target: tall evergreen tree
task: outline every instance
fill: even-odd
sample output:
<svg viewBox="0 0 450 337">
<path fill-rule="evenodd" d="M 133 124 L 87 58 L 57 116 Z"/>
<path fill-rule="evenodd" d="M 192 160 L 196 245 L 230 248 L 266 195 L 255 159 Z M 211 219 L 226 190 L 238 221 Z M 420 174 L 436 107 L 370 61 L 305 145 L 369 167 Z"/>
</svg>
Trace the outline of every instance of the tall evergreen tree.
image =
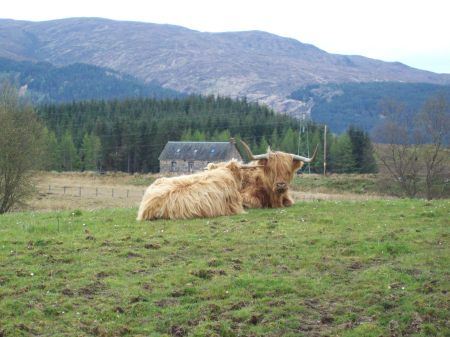
<svg viewBox="0 0 450 337">
<path fill-rule="evenodd" d="M 93 134 L 88 134 L 86 133 L 83 138 L 81 150 L 81 154 L 82 168 L 84 170 L 97 170 L 99 161 L 101 157 L 101 145 L 100 138 Z"/>
<path fill-rule="evenodd" d="M 225 141 L 229 141 L 231 137 L 231 135 L 228 129 L 226 130 L 220 131 L 220 132 L 216 130 L 211 138 L 212 141 L 219 141 L 223 142 Z"/>
<path fill-rule="evenodd" d="M 61 155 L 61 169 L 64 171 L 69 171 L 78 170 L 80 161 L 76 148 L 74 144 L 72 134 L 70 130 L 66 130 L 60 142 L 60 147 L 59 147 Z"/>
<path fill-rule="evenodd" d="M 206 136 L 204 132 L 198 130 L 194 131 L 194 132 L 192 136 L 192 141 L 205 141 L 207 137 Z"/>
<path fill-rule="evenodd" d="M 61 153 L 56 135 L 53 131 L 50 131 L 46 128 L 44 128 L 44 136 L 46 152 L 46 159 L 43 167 L 47 170 L 54 170 L 58 171 L 61 170 Z"/>
<path fill-rule="evenodd" d="M 350 127 L 347 132 L 349 136 L 352 146 L 352 151 L 356 167 L 356 172 L 361 173 L 373 173 L 377 172 L 377 166 L 376 161 L 374 155 L 373 147 L 369 136 L 366 132 L 361 129 L 354 127 Z"/>
<path fill-rule="evenodd" d="M 312 133 L 310 138 L 313 145 L 318 144 L 319 146 L 316 154 L 316 158 L 314 162 L 310 164 L 311 168 L 312 171 L 316 173 L 322 173 L 323 171 L 324 158 L 323 143 L 323 129 L 319 128 L 315 128 Z"/>
<path fill-rule="evenodd" d="M 256 153 L 258 154 L 262 154 L 266 152 L 269 146 L 269 144 L 265 136 L 262 136 L 262 137 L 257 150 Z"/>
<path fill-rule="evenodd" d="M 296 153 L 297 151 L 297 142 L 298 136 L 296 132 L 294 132 L 292 128 L 288 128 L 283 137 L 280 144 L 280 150 L 290 153 Z"/>
<path fill-rule="evenodd" d="M 184 130 L 181 137 L 181 141 L 191 141 L 193 138 L 192 132 L 191 128 L 187 128 L 189 129 Z"/>
<path fill-rule="evenodd" d="M 352 148 L 352 144 L 348 132 L 334 138 L 330 147 L 330 159 L 329 168 L 331 172 L 338 173 L 351 173 L 355 172 L 356 168 L 356 163 L 353 155 Z"/>
<path fill-rule="evenodd" d="M 270 142 L 270 146 L 273 150 L 274 149 L 279 147 L 279 139 L 278 132 L 276 128 L 274 128 L 272 133 L 271 135 Z"/>
</svg>

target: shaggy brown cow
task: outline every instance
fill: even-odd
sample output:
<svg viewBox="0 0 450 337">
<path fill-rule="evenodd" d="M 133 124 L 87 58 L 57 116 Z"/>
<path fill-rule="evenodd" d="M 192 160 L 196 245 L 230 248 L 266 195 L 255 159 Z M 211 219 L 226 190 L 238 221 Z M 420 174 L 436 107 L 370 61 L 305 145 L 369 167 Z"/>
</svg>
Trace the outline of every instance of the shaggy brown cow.
<svg viewBox="0 0 450 337">
<path fill-rule="evenodd" d="M 149 186 L 144 195 L 138 211 L 137 220 L 152 220 L 160 218 L 167 219 L 183 219 L 199 217 L 212 217 L 235 214 L 243 212 L 243 204 L 241 195 L 239 191 L 242 179 L 241 166 L 237 161 L 233 160 L 214 170 L 206 171 L 190 175 L 184 176 L 157 179 L 153 184 Z"/>
<path fill-rule="evenodd" d="M 249 171 L 249 169 L 242 171 L 243 177 L 241 190 L 240 191 L 243 198 L 244 207 L 249 208 L 275 208 L 284 207 L 292 205 L 295 202 L 289 194 L 288 186 L 293 178 L 295 172 L 303 166 L 305 162 L 312 162 L 315 158 L 317 151 L 317 146 L 314 152 L 313 156 L 309 158 L 283 152 L 279 151 L 271 151 L 269 147 L 267 154 L 257 155 L 253 155 L 246 142 L 240 141 L 252 161 L 255 168 Z"/>
<path fill-rule="evenodd" d="M 242 174 L 242 185 L 240 191 L 243 198 L 243 204 L 245 208 L 273 208 L 286 207 L 291 205 L 295 202 L 289 194 L 288 185 L 293 178 L 295 172 L 302 167 L 305 162 L 313 162 L 317 151 L 317 146 L 312 157 L 308 158 L 279 151 L 271 151 L 269 147 L 267 154 L 258 155 L 254 156 L 246 143 L 241 141 L 242 144 L 252 162 L 241 170 Z M 227 163 L 208 164 L 208 169 L 212 169 L 220 167 Z"/>
</svg>

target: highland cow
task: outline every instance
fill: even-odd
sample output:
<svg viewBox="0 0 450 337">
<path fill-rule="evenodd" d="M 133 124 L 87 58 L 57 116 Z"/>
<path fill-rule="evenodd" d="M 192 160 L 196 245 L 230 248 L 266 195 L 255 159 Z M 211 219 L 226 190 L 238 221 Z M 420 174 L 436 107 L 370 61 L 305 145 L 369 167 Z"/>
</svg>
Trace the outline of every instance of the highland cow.
<svg viewBox="0 0 450 337">
<path fill-rule="evenodd" d="M 239 191 L 242 179 L 241 166 L 237 161 L 233 160 L 222 165 L 214 170 L 210 170 L 190 175 L 167 178 L 159 178 L 153 184 L 149 186 L 144 195 L 138 211 L 137 220 L 172 219 L 180 219 L 213 217 L 243 213 L 243 201 Z"/>
<path fill-rule="evenodd" d="M 242 184 L 240 190 L 241 195 L 243 199 L 243 206 L 246 208 L 277 208 L 291 206 L 294 202 L 289 193 L 289 185 L 296 171 L 302 168 L 305 162 L 312 162 L 315 158 L 317 147 L 314 152 L 313 156 L 309 158 L 283 152 L 279 151 L 271 151 L 269 148 L 266 154 L 258 155 L 253 155 L 246 142 L 240 141 L 252 162 L 243 169 L 241 169 L 242 175 Z M 218 163 L 207 167 L 210 169 L 218 168 L 227 163 Z"/>
<path fill-rule="evenodd" d="M 247 208 L 277 208 L 290 206 L 295 202 L 289 194 L 288 187 L 294 176 L 295 172 L 303 167 L 304 163 L 312 162 L 315 158 L 317 151 L 317 146 L 311 158 L 304 157 L 279 151 L 271 151 L 269 147 L 267 154 L 253 155 L 250 149 L 246 143 L 241 141 L 255 168 L 252 170 L 248 169 L 242 171 L 243 177 L 240 191 L 243 198 L 243 205 Z"/>
</svg>

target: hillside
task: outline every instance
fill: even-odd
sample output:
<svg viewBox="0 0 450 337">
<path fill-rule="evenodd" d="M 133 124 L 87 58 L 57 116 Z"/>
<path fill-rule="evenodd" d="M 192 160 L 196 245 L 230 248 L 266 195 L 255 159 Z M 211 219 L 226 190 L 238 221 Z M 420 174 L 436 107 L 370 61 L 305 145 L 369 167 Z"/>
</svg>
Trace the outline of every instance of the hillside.
<svg viewBox="0 0 450 337">
<path fill-rule="evenodd" d="M 21 94 L 26 96 L 36 103 L 47 102 L 67 102 L 81 100 L 122 98 L 133 97 L 143 97 L 164 98 L 181 96 L 181 94 L 153 83 L 146 83 L 131 76 L 109 69 L 81 63 L 76 63 L 61 67 L 57 67 L 47 62 L 15 61 L 0 57 L 0 79 L 7 79 L 21 88 Z"/>
<path fill-rule="evenodd" d="M 277 110 L 296 115 L 309 111 L 309 106 L 300 101 L 287 98 L 290 93 L 306 85 L 322 83 L 392 81 L 450 84 L 450 75 L 442 75 L 412 68 L 397 62 L 389 63 L 363 57 L 331 54 L 310 45 L 294 40 L 259 31 L 224 33 L 210 33 L 196 31 L 176 26 L 134 22 L 124 22 L 95 18 L 73 18 L 43 22 L 0 20 L 0 46 L 0 56 L 18 60 L 44 61 L 59 66 L 81 63 L 110 68 L 134 76 L 147 82 L 156 82 L 165 87 L 188 93 L 217 94 L 241 97 L 246 95 L 250 100 L 264 102 Z"/>
<path fill-rule="evenodd" d="M 444 94 L 450 102 L 450 86 L 425 83 L 374 82 L 370 83 L 339 83 L 319 85 L 310 85 L 293 92 L 290 97 L 293 99 L 309 102 L 311 109 L 311 117 L 315 122 L 327 124 L 333 132 L 340 133 L 345 131 L 349 125 L 357 126 L 367 131 L 371 131 L 382 119 L 382 105 L 384 101 L 393 100 L 403 105 L 411 119 L 415 114 L 420 111 L 428 98 L 433 95 Z"/>
</svg>

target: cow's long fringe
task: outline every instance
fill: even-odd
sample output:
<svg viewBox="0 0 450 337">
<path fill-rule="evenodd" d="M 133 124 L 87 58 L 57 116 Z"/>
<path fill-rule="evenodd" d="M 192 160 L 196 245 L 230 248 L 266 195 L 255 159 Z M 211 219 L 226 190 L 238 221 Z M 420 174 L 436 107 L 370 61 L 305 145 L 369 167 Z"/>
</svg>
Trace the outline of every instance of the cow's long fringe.
<svg viewBox="0 0 450 337">
<path fill-rule="evenodd" d="M 223 167 L 214 170 L 197 173 L 192 175 L 157 179 L 153 184 L 149 186 L 144 195 L 138 211 L 137 220 L 172 219 L 182 219 L 212 217 L 243 213 L 242 198 L 239 192 L 241 181 L 241 173 L 237 162 L 232 161 Z"/>
</svg>

